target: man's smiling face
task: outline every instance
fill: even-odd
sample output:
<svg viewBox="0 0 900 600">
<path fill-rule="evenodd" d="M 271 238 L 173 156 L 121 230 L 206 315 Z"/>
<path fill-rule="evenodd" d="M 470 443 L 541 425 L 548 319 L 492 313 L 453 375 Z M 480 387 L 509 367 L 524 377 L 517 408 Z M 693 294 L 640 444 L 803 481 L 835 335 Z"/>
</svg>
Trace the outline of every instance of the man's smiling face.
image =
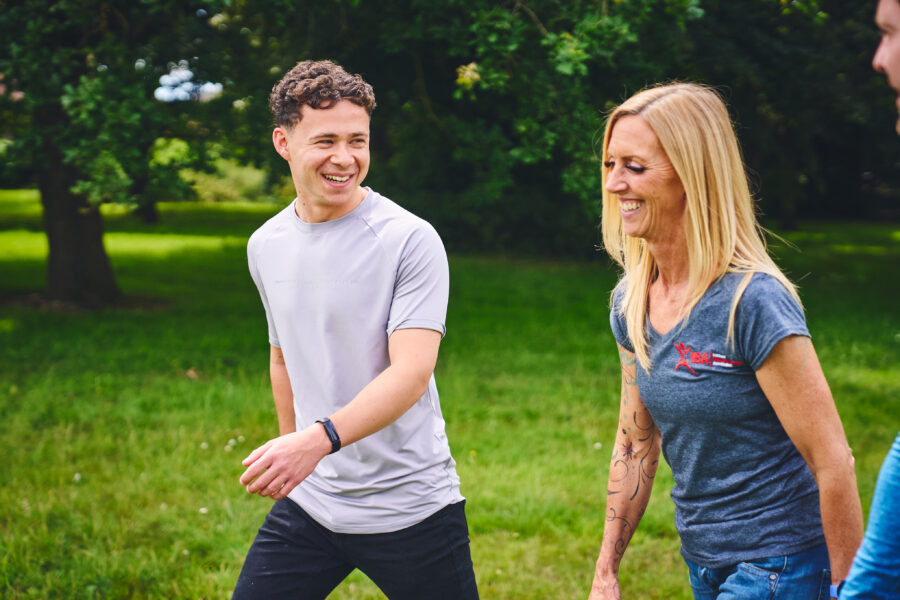
<svg viewBox="0 0 900 600">
<path fill-rule="evenodd" d="M 900 0 L 880 0 L 876 12 L 875 21 L 881 33 L 881 40 L 872 61 L 873 67 L 876 71 L 886 74 L 889 84 L 897 94 L 897 107 L 900 112 Z M 898 121 L 897 130 L 900 134 L 900 119 Z"/>
<path fill-rule="evenodd" d="M 314 109 L 306 105 L 301 107 L 301 120 L 290 128 L 277 127 L 273 133 L 273 142 L 278 153 L 289 163 L 298 198 L 296 209 L 303 220 L 310 222 L 320 222 L 336 219 L 352 211 L 364 198 L 366 192 L 361 186 L 369 168 L 369 128 L 370 118 L 366 110 L 348 100 L 343 100 L 326 109 Z"/>
</svg>

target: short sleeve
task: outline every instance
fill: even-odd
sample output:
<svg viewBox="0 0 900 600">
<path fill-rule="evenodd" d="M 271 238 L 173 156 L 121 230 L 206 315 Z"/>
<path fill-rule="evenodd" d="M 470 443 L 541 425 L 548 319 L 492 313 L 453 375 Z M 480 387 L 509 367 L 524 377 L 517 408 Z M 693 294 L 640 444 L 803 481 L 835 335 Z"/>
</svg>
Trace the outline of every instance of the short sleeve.
<svg viewBox="0 0 900 600">
<path fill-rule="evenodd" d="M 398 329 L 422 328 L 438 331 L 443 336 L 446 332 L 445 323 L 449 291 L 449 266 L 444 246 L 438 234 L 429 224 L 422 221 L 422 225 L 412 230 L 400 250 L 396 280 L 387 328 L 387 335 Z"/>
<path fill-rule="evenodd" d="M 248 263 L 249 271 L 258 291 L 265 311 L 268 327 L 268 333 L 269 343 L 273 346 L 280 347 L 277 333 L 272 316 L 267 296 L 258 267 L 258 263 L 259 245 L 264 242 L 257 236 L 255 235 L 250 238 L 247 245 Z"/>
<path fill-rule="evenodd" d="M 620 284 L 614 291 L 612 306 L 610 312 L 610 323 L 613 334 L 617 342 L 624 348 L 630 352 L 634 352 L 634 348 L 629 339 L 624 315 L 622 312 L 622 303 L 624 291 Z"/>
<path fill-rule="evenodd" d="M 735 340 L 739 351 L 753 370 L 758 370 L 777 343 L 788 336 L 795 335 L 810 336 L 802 309 L 781 282 L 769 275 L 761 273 L 756 273 L 740 299 L 735 318 Z"/>
</svg>

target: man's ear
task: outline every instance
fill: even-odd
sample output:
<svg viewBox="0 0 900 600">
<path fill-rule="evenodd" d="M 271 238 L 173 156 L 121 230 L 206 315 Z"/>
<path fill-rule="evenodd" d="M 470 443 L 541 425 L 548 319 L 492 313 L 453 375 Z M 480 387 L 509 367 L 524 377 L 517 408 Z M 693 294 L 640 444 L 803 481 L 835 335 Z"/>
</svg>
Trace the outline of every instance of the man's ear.
<svg viewBox="0 0 900 600">
<path fill-rule="evenodd" d="M 277 153 L 285 160 L 289 160 L 290 157 L 288 147 L 287 133 L 283 127 L 276 127 L 273 131 L 272 138 L 273 144 Z"/>
</svg>

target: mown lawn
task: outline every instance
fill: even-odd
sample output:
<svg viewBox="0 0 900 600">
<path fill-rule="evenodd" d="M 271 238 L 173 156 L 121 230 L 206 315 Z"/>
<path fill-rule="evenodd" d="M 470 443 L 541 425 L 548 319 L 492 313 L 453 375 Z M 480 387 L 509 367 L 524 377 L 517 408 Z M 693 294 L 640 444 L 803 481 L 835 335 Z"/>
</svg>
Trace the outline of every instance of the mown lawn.
<svg viewBox="0 0 900 600">
<path fill-rule="evenodd" d="M 267 343 L 263 312 L 246 270 L 245 243 L 249 234 L 279 207 L 258 204 L 162 205 L 162 225 L 145 226 L 119 210 L 108 211 L 106 242 L 121 288 L 141 306 L 89 312 L 39 309 L 29 295 L 42 289 L 46 248 L 34 192 L 0 192 L 0 447 L 5 458 L 0 473 L 0 596 L 11 598 L 227 598 L 253 536 L 269 506 L 268 500 L 248 496 L 237 482 L 242 457 L 277 431 L 267 378 Z M 483 599 L 549 600 L 586 597 L 602 532 L 607 464 L 616 421 L 619 378 L 613 340 L 608 328 L 607 297 L 616 276 L 601 255 L 587 263 L 451 255 L 451 308 L 436 375 L 467 505 L 478 582 Z M 896 357 L 900 349 L 900 317 L 897 310 L 900 224 L 804 224 L 800 232 L 785 234 L 799 249 L 773 244 L 774 253 L 800 286 L 813 336 L 855 453 L 863 503 L 868 507 L 878 467 L 900 425 L 900 385 Z M 668 496 L 672 476 L 665 466 L 658 475 L 651 504 L 622 566 L 624 596 L 645 599 L 690 598 Z M 373 585 L 357 572 L 331 595 L 338 600 L 384 598 Z"/>
</svg>

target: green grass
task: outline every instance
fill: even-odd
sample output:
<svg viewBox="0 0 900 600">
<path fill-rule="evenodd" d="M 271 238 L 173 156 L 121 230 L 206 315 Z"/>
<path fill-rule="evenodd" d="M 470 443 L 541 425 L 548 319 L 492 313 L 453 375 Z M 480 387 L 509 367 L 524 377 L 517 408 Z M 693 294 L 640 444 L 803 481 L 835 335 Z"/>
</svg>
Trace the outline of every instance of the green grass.
<svg viewBox="0 0 900 600">
<path fill-rule="evenodd" d="M 267 378 L 267 345 L 263 312 L 246 270 L 245 241 L 250 232 L 279 207 L 256 204 L 162 204 L 162 223 L 152 228 L 117 210 L 108 210 L 106 243 L 121 287 L 129 295 L 160 300 L 154 309 L 111 309 L 92 312 L 46 311 L 9 301 L 0 307 L 0 444 L 5 458 L 0 474 L 0 597 L 9 598 L 228 598 L 245 553 L 270 504 L 239 487 L 240 458 L 277 432 Z M 602 532 L 607 465 L 617 416 L 619 376 L 606 305 L 615 274 L 600 255 L 589 263 L 451 256 L 451 295 L 447 331 L 436 373 L 451 442 L 466 498 L 476 572 L 484 599 L 564 599 L 586 597 Z M 898 427 L 900 384 L 895 361 L 900 348 L 900 317 L 896 308 L 900 227 L 888 224 L 805 224 L 801 232 L 786 235 L 800 250 L 773 244 L 773 252 L 801 287 L 811 330 L 855 452 L 862 498 L 868 507 L 878 468 Z M 621 582 L 627 598 L 678 600 L 690 598 L 670 501 L 671 472 L 661 467 L 648 510 L 622 565 Z M 0 297 L 15 300 L 42 289 L 47 245 L 40 227 L 40 209 L 34 192 L 0 192 Z M 331 597 L 340 600 L 384 598 L 366 578 L 355 572 Z"/>
</svg>

